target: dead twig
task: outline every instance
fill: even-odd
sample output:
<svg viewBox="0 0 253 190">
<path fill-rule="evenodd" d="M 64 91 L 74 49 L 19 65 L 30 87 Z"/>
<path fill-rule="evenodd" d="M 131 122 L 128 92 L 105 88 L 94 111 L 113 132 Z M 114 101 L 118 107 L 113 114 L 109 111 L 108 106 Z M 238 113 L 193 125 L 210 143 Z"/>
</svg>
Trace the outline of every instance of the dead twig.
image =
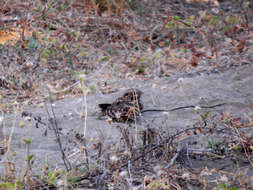
<svg viewBox="0 0 253 190">
<path fill-rule="evenodd" d="M 49 121 L 54 131 L 57 143 L 58 143 L 62 157 L 62 159 L 64 163 L 66 170 L 69 171 L 72 169 L 71 165 L 65 154 L 64 150 L 63 150 L 61 141 L 60 136 L 59 128 L 57 123 L 56 118 L 52 104 L 52 100 L 50 100 L 50 106 L 53 117 L 54 118 L 50 117 L 50 115 L 49 111 L 46 105 L 46 108 L 45 106 L 47 114 L 49 119 Z"/>
</svg>

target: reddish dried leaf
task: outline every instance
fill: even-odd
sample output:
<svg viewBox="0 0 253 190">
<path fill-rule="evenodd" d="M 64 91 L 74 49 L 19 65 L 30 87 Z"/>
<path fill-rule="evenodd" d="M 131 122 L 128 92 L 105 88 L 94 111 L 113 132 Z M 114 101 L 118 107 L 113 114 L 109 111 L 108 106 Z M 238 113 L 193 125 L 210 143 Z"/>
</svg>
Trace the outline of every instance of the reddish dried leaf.
<svg viewBox="0 0 253 190">
<path fill-rule="evenodd" d="M 242 27 L 247 29 L 248 31 L 249 27 L 247 23 L 244 23 L 240 25 L 242 26 Z"/>
<path fill-rule="evenodd" d="M 202 134 L 203 134 L 203 132 L 202 128 L 198 128 L 199 133 Z"/>
<path fill-rule="evenodd" d="M 240 40 L 240 41 L 236 46 L 236 47 L 234 51 L 237 52 L 242 52 L 246 45 L 246 39 L 244 38 Z"/>
<path fill-rule="evenodd" d="M 194 56 L 199 57 L 204 57 L 205 55 L 205 53 L 203 52 L 197 52 L 199 53 L 195 53 Z"/>
<path fill-rule="evenodd" d="M 240 118 L 235 118 L 234 117 L 233 122 L 238 122 L 242 119 Z"/>
<path fill-rule="evenodd" d="M 189 65 L 193 65 L 191 66 L 196 67 L 198 64 L 199 58 L 194 55 L 191 59 L 189 63 L 191 64 Z"/>
</svg>

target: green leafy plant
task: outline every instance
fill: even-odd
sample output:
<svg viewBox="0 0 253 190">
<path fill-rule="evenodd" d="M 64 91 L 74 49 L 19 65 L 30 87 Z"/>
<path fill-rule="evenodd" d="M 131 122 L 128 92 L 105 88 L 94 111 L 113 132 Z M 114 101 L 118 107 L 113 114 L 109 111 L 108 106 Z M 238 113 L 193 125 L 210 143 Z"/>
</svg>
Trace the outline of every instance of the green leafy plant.
<svg viewBox="0 0 253 190">
<path fill-rule="evenodd" d="M 146 57 L 142 57 L 140 60 L 141 63 L 143 63 L 147 62 L 147 58 Z"/>
<path fill-rule="evenodd" d="M 187 53 L 187 49 L 185 48 L 183 48 L 182 51 L 183 53 Z"/>
<path fill-rule="evenodd" d="M 34 156 L 35 155 L 29 155 L 27 159 L 28 162 L 32 161 L 31 160 Z"/>
<path fill-rule="evenodd" d="M 170 42 L 171 44 L 170 40 L 166 40 L 168 41 L 165 41 L 164 45 L 168 47 L 169 45 L 170 47 Z"/>
<path fill-rule="evenodd" d="M 109 56 L 106 56 L 102 57 L 99 61 L 99 62 L 103 62 L 109 60 L 110 57 Z"/>
<path fill-rule="evenodd" d="M 210 111 L 205 112 L 204 114 L 200 115 L 201 117 L 201 119 L 204 123 L 206 121 L 210 113 Z"/>
<path fill-rule="evenodd" d="M 23 142 L 27 145 L 29 145 L 31 142 L 31 140 L 29 139 L 23 139 Z"/>
<path fill-rule="evenodd" d="M 47 48 L 45 48 L 42 52 L 41 56 L 44 58 L 47 58 L 45 59 L 49 58 L 51 51 Z"/>
<path fill-rule="evenodd" d="M 173 19 L 176 20 L 176 21 L 182 19 L 178 16 L 174 16 Z"/>
<path fill-rule="evenodd" d="M 209 22 L 211 25 L 214 25 L 219 18 L 219 16 L 215 16 L 211 17 L 211 18 Z"/>
<path fill-rule="evenodd" d="M 57 170 L 52 171 L 48 172 L 47 177 L 46 175 L 46 180 L 48 184 L 50 184 L 54 185 L 55 184 L 57 179 L 58 179 L 59 173 Z"/>
<path fill-rule="evenodd" d="M 213 143 L 209 141 L 208 140 L 208 144 L 206 148 L 209 149 L 211 149 L 211 151 L 217 154 L 221 154 L 224 153 L 225 149 L 224 151 L 224 147 L 223 147 L 221 142 L 217 142 Z"/>
<path fill-rule="evenodd" d="M 3 182 L 5 183 L 0 183 L 0 188 L 7 189 L 15 189 L 15 184 L 11 182 Z"/>
<path fill-rule="evenodd" d="M 166 25 L 167 29 L 172 30 L 174 30 L 176 27 L 178 25 L 173 22 L 168 22 Z"/>
<path fill-rule="evenodd" d="M 224 183 L 222 183 L 217 186 L 217 190 L 239 190 L 239 188 L 233 187 L 228 187 L 228 185 Z"/>
</svg>

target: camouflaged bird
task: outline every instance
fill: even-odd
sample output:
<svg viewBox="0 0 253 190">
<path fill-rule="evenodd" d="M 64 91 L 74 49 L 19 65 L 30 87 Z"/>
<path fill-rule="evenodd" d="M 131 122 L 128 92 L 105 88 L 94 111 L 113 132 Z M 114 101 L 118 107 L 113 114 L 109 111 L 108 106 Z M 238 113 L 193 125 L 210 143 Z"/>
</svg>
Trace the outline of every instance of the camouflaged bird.
<svg viewBox="0 0 253 190">
<path fill-rule="evenodd" d="M 136 89 L 130 89 L 124 93 L 122 97 L 117 98 L 113 103 L 109 104 L 99 104 L 99 106 L 101 110 L 101 115 L 99 116 L 108 116 L 115 122 L 131 122 L 135 121 L 136 117 L 140 115 L 141 111 L 143 108 L 143 106 L 140 101 L 140 96 L 141 98 L 142 93 L 140 90 Z"/>
<path fill-rule="evenodd" d="M 109 116 L 114 122 L 121 122 L 128 123 L 136 121 L 136 117 L 146 112 L 171 112 L 183 109 L 190 108 L 196 108 L 196 106 L 194 105 L 188 105 L 174 108 L 170 109 L 149 109 L 143 110 L 143 106 L 140 101 L 140 98 L 143 93 L 140 90 L 136 89 L 130 89 L 124 93 L 122 97 L 117 98 L 113 103 L 109 104 L 99 104 L 100 110 L 101 108 L 101 113 L 99 117 L 105 116 Z M 219 104 L 208 106 L 200 106 L 200 108 L 212 108 L 225 105 L 228 103 L 221 103 Z"/>
</svg>

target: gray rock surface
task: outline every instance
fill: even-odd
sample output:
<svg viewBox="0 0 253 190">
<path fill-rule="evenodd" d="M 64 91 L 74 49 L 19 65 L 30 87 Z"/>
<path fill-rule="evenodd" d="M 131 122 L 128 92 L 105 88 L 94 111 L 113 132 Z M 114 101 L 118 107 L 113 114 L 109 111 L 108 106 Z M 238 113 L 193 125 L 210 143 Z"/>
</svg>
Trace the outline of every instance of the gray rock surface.
<svg viewBox="0 0 253 190">
<path fill-rule="evenodd" d="M 220 112 L 225 111 L 233 113 L 240 116 L 244 114 L 253 115 L 253 65 L 250 64 L 216 73 L 207 73 L 191 75 L 173 76 L 169 78 L 156 79 L 147 81 L 133 80 L 123 80 L 119 82 L 121 87 L 119 92 L 106 95 L 98 94 L 94 94 L 87 97 L 87 116 L 86 120 L 81 116 L 84 112 L 86 104 L 83 97 L 73 98 L 55 102 L 53 107 L 56 117 L 58 125 L 61 128 L 63 147 L 66 147 L 69 139 L 73 138 L 76 132 L 83 134 L 85 124 L 87 126 L 86 133 L 86 137 L 92 142 L 100 138 L 104 138 L 104 142 L 110 146 L 112 142 L 116 142 L 119 138 L 119 128 L 117 123 L 108 124 L 105 120 L 97 120 L 97 114 L 99 110 L 97 106 L 100 103 L 112 102 L 117 97 L 123 94 L 125 89 L 135 87 L 141 89 L 144 93 L 142 97 L 142 101 L 144 105 L 144 109 L 170 109 L 187 105 L 202 106 L 213 105 L 221 103 L 227 103 L 226 105 L 210 109 L 201 109 L 200 112 L 203 113 L 209 110 L 214 110 Z M 26 168 L 25 164 L 26 156 L 25 157 L 26 147 L 22 140 L 27 139 L 31 140 L 30 149 L 30 154 L 34 154 L 34 159 L 33 168 L 38 170 L 47 163 L 53 166 L 63 165 L 58 145 L 56 142 L 54 133 L 44 125 L 39 123 L 37 127 L 35 120 L 28 121 L 21 117 L 21 113 L 16 113 L 16 115 L 5 115 L 0 129 L 4 137 L 12 136 L 10 149 L 8 157 L 10 161 L 17 163 L 18 168 L 22 171 Z M 162 127 L 171 133 L 184 128 L 200 120 L 200 116 L 193 108 L 189 108 L 171 112 L 146 112 L 136 126 L 141 128 L 150 125 L 153 127 Z M 33 117 L 40 116 L 43 123 L 48 124 L 48 116 L 45 108 L 37 108 L 32 110 L 26 110 L 32 113 Z M 7 161 L 5 156 L 0 155 L 0 172 L 2 174 L 4 166 L 3 162 Z M 20 121 L 24 121 L 25 125 L 20 128 Z M 47 136 L 43 135 L 47 129 Z M 47 104 L 49 111 L 51 105 Z"/>
</svg>

